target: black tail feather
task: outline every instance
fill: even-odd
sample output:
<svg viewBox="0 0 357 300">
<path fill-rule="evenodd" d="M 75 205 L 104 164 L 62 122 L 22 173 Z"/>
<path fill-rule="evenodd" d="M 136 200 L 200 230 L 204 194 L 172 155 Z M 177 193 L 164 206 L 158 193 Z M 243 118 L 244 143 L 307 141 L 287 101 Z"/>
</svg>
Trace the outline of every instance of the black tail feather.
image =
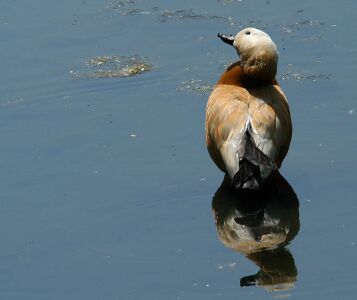
<svg viewBox="0 0 357 300">
<path fill-rule="evenodd" d="M 235 175 L 233 179 L 233 185 L 238 189 L 242 188 L 245 183 L 250 182 L 251 182 L 251 187 L 258 186 L 260 187 L 262 185 L 263 181 L 262 177 L 260 173 L 260 168 L 249 161 L 247 159 L 243 158 L 240 162 L 239 170 L 238 171 Z"/>
<path fill-rule="evenodd" d="M 268 157 L 260 150 L 256 146 L 253 139 L 250 133 L 247 129 L 245 138 L 244 153 L 242 157 L 239 162 L 239 168 L 238 172 L 234 176 L 232 182 L 234 186 L 238 189 L 245 188 L 253 188 L 251 189 L 261 188 L 263 183 L 263 179 L 261 173 L 261 169 L 267 169 L 276 170 L 277 168 L 274 162 Z"/>
</svg>

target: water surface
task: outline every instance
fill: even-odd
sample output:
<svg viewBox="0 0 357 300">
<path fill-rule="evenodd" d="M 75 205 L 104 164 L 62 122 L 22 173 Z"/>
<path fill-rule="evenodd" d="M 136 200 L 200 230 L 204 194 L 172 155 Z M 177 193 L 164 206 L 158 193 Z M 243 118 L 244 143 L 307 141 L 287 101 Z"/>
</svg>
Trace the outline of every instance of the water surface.
<svg viewBox="0 0 357 300">
<path fill-rule="evenodd" d="M 354 299 L 356 294 L 357 252 L 356 221 L 357 109 L 355 86 L 357 39 L 355 16 L 357 5 L 354 1 L 287 1 L 278 0 L 232 1 L 170 1 L 154 0 L 112 1 L 86 0 L 44 1 L 2 0 L 0 4 L 1 67 L 0 110 L 2 148 L 0 154 L 1 175 L 0 260 L 0 295 L 5 299 L 264 299 L 284 297 L 295 299 Z M 226 66 L 237 59 L 234 50 L 216 39 L 217 32 L 234 33 L 247 26 L 255 26 L 268 32 L 276 43 L 280 52 L 278 79 L 289 99 L 294 125 L 293 142 L 280 172 L 296 194 L 299 205 L 299 230 L 278 250 L 247 256 L 222 244 L 212 210 L 212 202 L 224 176 L 209 159 L 204 142 L 204 115 L 208 93 Z M 72 75 L 88 72 L 88 60 L 105 57 L 144 57 L 153 67 L 150 71 L 126 78 Z M 285 274 L 286 288 L 274 289 L 265 284 L 241 288 L 241 283 L 264 282 L 265 274 Z"/>
</svg>

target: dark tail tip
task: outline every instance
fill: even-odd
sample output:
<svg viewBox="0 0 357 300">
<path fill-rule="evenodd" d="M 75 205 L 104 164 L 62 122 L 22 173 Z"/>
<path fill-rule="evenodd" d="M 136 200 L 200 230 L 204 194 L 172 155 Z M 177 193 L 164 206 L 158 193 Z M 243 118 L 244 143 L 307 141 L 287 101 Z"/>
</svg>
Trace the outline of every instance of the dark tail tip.
<svg viewBox="0 0 357 300">
<path fill-rule="evenodd" d="M 261 187 L 261 186 L 263 182 L 262 176 L 261 176 L 259 167 L 255 165 L 246 159 L 244 158 L 240 161 L 239 165 L 239 169 L 238 171 L 234 176 L 232 182 L 234 186 L 237 189 L 242 189 L 246 182 L 247 183 L 246 188 L 256 189 Z"/>
</svg>

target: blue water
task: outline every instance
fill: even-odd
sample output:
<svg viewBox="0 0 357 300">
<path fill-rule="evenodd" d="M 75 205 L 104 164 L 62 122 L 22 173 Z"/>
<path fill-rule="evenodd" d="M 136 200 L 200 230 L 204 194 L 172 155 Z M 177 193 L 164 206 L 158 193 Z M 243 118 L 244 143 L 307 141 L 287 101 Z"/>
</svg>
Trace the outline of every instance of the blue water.
<svg viewBox="0 0 357 300">
<path fill-rule="evenodd" d="M 0 4 L 0 81 L 1 188 L 0 193 L 0 294 L 3 299 L 265 299 L 281 297 L 296 299 L 355 299 L 357 270 L 356 193 L 357 104 L 354 79 L 357 69 L 357 29 L 354 22 L 357 5 L 354 1 L 248 1 L 152 1 L 116 1 L 82 0 L 46 1 L 2 0 Z M 226 247 L 221 241 L 215 225 L 212 202 L 224 176 L 210 160 L 204 143 L 204 122 L 207 93 L 195 89 L 188 81 L 212 87 L 227 64 L 236 60 L 235 52 L 216 38 L 217 32 L 234 33 L 247 26 L 262 28 L 270 34 L 280 50 L 278 79 L 289 100 L 294 128 L 292 145 L 280 171 L 298 198 L 298 229 L 284 248 L 250 257 Z M 128 78 L 100 78 L 72 75 L 87 70 L 86 61 L 95 56 L 145 56 L 154 67 L 151 71 Z M 240 287 L 240 279 L 270 269 L 273 261 L 275 270 L 288 274 L 291 285 L 282 291 L 271 291 L 264 285 Z"/>
</svg>

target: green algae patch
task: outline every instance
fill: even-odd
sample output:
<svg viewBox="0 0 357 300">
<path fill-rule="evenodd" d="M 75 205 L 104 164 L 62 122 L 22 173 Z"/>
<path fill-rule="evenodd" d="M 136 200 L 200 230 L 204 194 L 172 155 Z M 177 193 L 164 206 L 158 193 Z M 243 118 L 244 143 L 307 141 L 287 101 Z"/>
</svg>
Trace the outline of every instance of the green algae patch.
<svg viewBox="0 0 357 300">
<path fill-rule="evenodd" d="M 203 82 L 202 80 L 198 79 L 189 79 L 191 80 L 184 81 L 180 84 L 182 85 L 178 87 L 177 90 L 185 92 L 195 92 L 203 95 L 207 95 L 213 90 L 213 86 L 209 84 Z"/>
<path fill-rule="evenodd" d="M 148 62 L 147 58 L 139 56 L 134 56 L 130 57 L 126 56 L 100 56 L 88 59 L 87 59 L 83 68 L 77 71 L 75 70 L 71 70 L 70 73 L 73 77 L 86 78 L 122 78 L 135 76 L 149 71 L 153 69 L 153 65 Z"/>
</svg>

